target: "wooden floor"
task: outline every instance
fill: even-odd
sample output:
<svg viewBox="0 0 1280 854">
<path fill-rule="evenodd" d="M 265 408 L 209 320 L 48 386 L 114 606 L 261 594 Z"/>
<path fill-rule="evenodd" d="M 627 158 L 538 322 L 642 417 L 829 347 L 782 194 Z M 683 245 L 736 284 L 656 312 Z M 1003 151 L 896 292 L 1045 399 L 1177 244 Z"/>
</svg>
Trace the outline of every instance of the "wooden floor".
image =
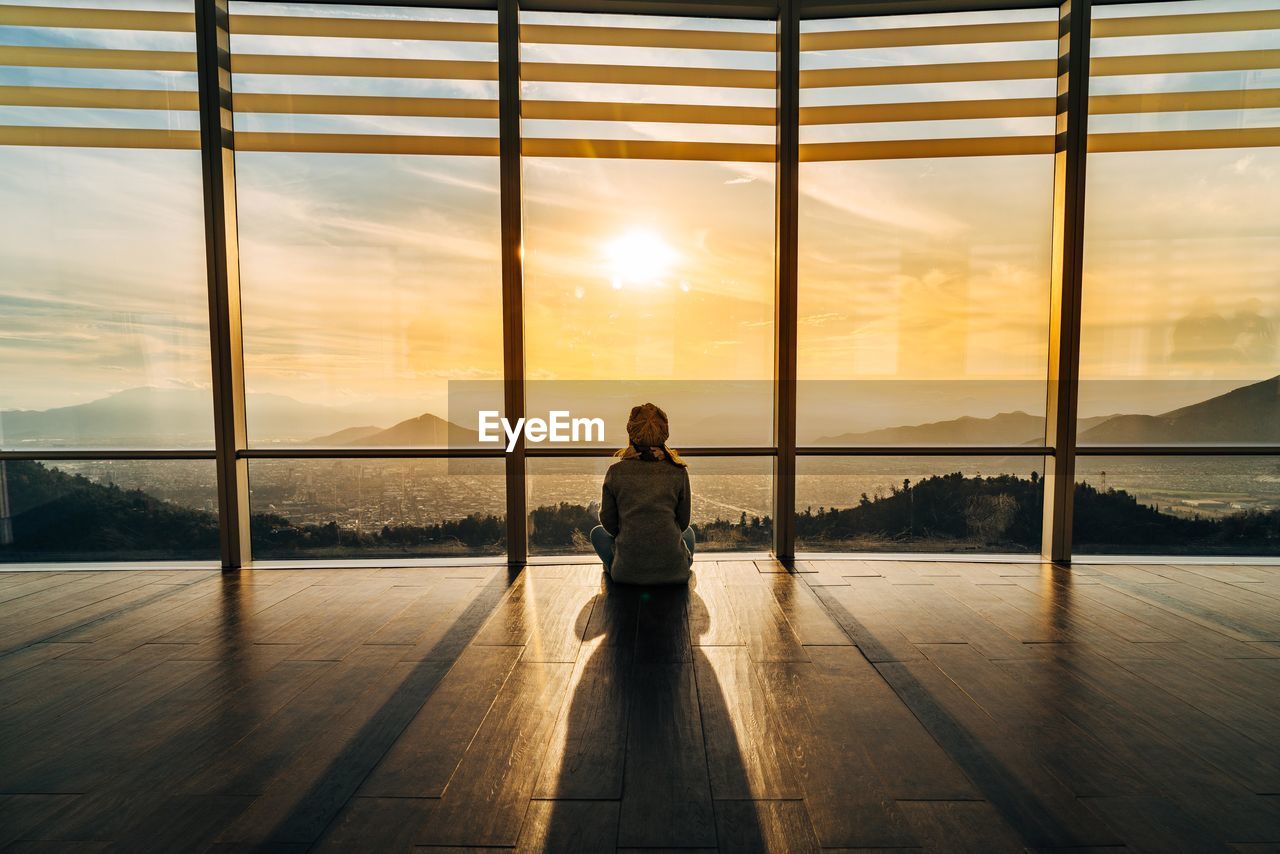
<svg viewBox="0 0 1280 854">
<path fill-rule="evenodd" d="M 721 851 L 915 848 L 945 852 L 1099 848 L 1153 851 L 1280 851 L 1280 566 L 1078 566 L 1071 572 L 1035 565 L 833 561 L 806 563 L 794 575 L 769 561 L 700 562 L 692 590 L 609 588 L 594 566 L 535 567 L 513 579 L 501 568 L 259 571 L 233 576 L 194 571 L 0 573 L 0 849 L 7 851 L 396 851 L 420 846 L 575 851 L 678 848 Z"/>
</svg>

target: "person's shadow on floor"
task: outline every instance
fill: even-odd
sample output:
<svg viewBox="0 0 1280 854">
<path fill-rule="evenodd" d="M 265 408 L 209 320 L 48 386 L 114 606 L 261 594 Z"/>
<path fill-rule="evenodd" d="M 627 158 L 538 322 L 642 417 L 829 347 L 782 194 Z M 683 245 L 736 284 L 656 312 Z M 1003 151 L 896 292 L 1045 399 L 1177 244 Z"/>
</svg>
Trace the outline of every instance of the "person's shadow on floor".
<svg viewBox="0 0 1280 854">
<path fill-rule="evenodd" d="M 599 595 L 578 616 L 584 644 L 570 703 L 554 735 L 564 752 L 547 758 L 535 797 L 556 799 L 548 804 L 536 802 L 530 817 L 545 828 L 539 843 L 548 851 L 598 851 L 615 827 L 617 847 L 716 847 L 727 817 L 721 814 L 719 835 L 711 782 L 713 778 L 729 792 L 747 792 L 747 776 L 723 692 L 706 655 L 691 642 L 690 625 L 707 627 L 706 608 L 693 586 L 638 587 L 615 584 L 604 577 Z M 764 850 L 764 841 L 753 810 L 732 810 L 734 850 Z"/>
</svg>

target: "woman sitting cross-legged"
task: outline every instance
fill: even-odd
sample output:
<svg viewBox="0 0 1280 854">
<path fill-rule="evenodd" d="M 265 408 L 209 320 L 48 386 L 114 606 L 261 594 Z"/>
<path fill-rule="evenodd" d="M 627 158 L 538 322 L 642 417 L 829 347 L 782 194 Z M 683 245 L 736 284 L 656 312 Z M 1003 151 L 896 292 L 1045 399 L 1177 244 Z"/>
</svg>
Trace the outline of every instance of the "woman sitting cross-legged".
<svg viewBox="0 0 1280 854">
<path fill-rule="evenodd" d="M 648 403 L 632 408 L 627 425 L 629 445 L 617 453 L 618 459 L 607 471 L 603 486 L 599 525 L 591 531 L 591 541 L 612 581 L 633 584 L 686 584 L 691 574 L 695 537 L 689 525 L 691 508 L 690 482 L 685 462 L 665 444 L 670 433 L 666 413 L 654 404 Z"/>
</svg>

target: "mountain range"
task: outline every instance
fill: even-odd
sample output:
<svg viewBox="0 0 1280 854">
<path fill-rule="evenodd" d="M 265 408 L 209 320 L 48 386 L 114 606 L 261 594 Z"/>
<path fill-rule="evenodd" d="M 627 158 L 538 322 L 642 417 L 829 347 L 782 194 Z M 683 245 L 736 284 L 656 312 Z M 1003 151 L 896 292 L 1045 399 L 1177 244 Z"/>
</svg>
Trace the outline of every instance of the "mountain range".
<svg viewBox="0 0 1280 854">
<path fill-rule="evenodd" d="M 1243 443 L 1280 443 L 1280 375 L 1232 390 L 1204 401 L 1157 415 L 1120 414 L 1083 418 L 1078 421 L 1078 443 L 1082 445 L 1133 445 Z M 1044 440 L 1045 418 L 1016 410 L 986 418 L 964 417 L 924 424 L 820 437 L 816 445 L 886 445 L 919 446 L 954 444 L 991 444 L 1004 445 L 1037 444 Z"/>
<path fill-rule="evenodd" d="M 208 389 L 139 387 L 118 392 L 86 403 L 41 410 L 0 410 L 0 445 L 13 448 L 28 444 L 94 447 L 212 447 L 212 396 Z M 277 394 L 250 393 L 245 397 L 250 436 L 265 442 L 305 442 L 315 435 L 344 430 L 362 419 L 386 417 L 396 411 L 388 404 L 335 406 L 315 405 Z"/>
<path fill-rule="evenodd" d="M 207 447 L 211 445 L 211 400 L 208 390 L 135 388 L 84 404 L 42 410 L 0 410 L 0 445 L 11 447 L 30 445 L 105 447 Z M 1097 444 L 1280 443 L 1280 380 L 1279 376 L 1233 389 L 1203 401 L 1155 415 L 1119 414 L 1082 418 L 1078 424 L 1080 445 Z M 246 401 L 250 432 L 257 442 L 316 447 L 423 447 L 476 446 L 478 433 L 430 413 L 394 422 L 390 428 L 354 422 L 380 414 L 360 405 L 333 407 L 311 404 L 274 394 L 249 394 Z M 983 418 L 969 416 L 926 423 L 819 437 L 816 445 L 888 445 L 921 446 L 956 444 L 1038 444 L 1044 437 L 1044 417 L 1014 410 Z M 747 418 L 692 420 L 690 429 L 674 431 L 677 442 L 691 445 L 766 444 L 768 431 Z"/>
<path fill-rule="evenodd" d="M 374 426 L 365 426 L 348 428 L 310 440 L 305 444 L 320 447 L 437 447 L 474 446 L 479 444 L 477 431 L 467 429 L 432 414 L 426 413 L 414 418 L 407 419 L 385 429 Z"/>
</svg>

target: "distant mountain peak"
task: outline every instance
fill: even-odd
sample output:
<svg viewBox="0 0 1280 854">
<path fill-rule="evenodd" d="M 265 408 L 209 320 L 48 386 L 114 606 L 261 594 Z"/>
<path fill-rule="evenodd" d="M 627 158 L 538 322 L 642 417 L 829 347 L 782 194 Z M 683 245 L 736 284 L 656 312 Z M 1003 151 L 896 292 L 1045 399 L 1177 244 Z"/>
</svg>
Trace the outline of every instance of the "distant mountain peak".
<svg viewBox="0 0 1280 854">
<path fill-rule="evenodd" d="M 1018 410 L 987 417 L 968 416 L 917 425 L 893 427 L 858 433 L 848 433 L 817 439 L 818 445 L 910 445 L 981 444 L 1021 444 L 1042 439 L 1044 434 L 1044 418 Z"/>
<path fill-rule="evenodd" d="M 1082 444 L 1152 445 L 1165 444 L 1237 444 L 1272 443 L 1280 441 L 1280 375 L 1268 379 L 1248 384 L 1211 398 L 1158 415 L 1117 415 L 1081 433 L 1079 440 Z"/>
<path fill-rule="evenodd" d="M 431 413 L 425 413 L 400 422 L 387 429 L 365 434 L 340 444 L 379 447 L 446 447 L 462 445 L 475 445 L 478 441 L 478 433 L 460 426 Z"/>
</svg>

